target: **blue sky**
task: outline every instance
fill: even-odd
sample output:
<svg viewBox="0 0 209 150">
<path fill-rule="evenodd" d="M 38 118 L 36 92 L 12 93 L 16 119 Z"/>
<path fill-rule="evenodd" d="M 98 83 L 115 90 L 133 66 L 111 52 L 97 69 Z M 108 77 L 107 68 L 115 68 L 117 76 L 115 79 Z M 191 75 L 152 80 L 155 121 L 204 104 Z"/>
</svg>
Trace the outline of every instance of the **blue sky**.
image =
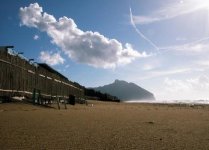
<svg viewBox="0 0 209 150">
<path fill-rule="evenodd" d="M 38 62 L 46 62 L 69 78 L 70 80 L 78 82 L 83 85 L 89 87 L 93 87 L 108 84 L 117 79 L 125 80 L 129 82 L 133 82 L 144 88 L 149 90 L 154 93 L 157 99 L 209 99 L 209 12 L 209 2 L 206 0 L 159 0 L 155 1 L 151 0 L 109 0 L 103 1 L 93 0 L 83 1 L 79 0 L 73 1 L 65 1 L 67 0 L 55 1 L 43 0 L 33 1 L 23 0 L 19 1 L 7 0 L 0 5 L 0 17 L 2 22 L 0 26 L 0 45 L 14 45 L 16 51 L 24 52 L 24 56 L 28 58 L 33 58 Z"/>
</svg>

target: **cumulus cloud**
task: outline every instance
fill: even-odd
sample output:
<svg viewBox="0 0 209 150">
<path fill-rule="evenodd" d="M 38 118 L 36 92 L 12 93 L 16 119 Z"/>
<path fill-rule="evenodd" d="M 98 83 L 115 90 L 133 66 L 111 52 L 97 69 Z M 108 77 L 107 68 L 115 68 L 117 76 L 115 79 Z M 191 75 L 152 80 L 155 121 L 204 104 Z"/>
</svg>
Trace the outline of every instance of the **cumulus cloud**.
<svg viewBox="0 0 209 150">
<path fill-rule="evenodd" d="M 34 35 L 33 39 L 36 40 L 40 39 L 39 38 L 39 36 L 38 35 Z"/>
<path fill-rule="evenodd" d="M 39 59 L 43 62 L 48 64 L 52 66 L 60 64 L 63 64 L 65 60 L 63 60 L 65 59 L 61 57 L 60 53 L 54 53 L 51 51 L 41 51 L 40 54 Z"/>
<path fill-rule="evenodd" d="M 21 25 L 26 25 L 24 26 L 36 28 L 43 32 L 47 32 L 48 36 L 52 38 L 52 42 L 62 49 L 64 53 L 68 55 L 71 59 L 77 62 L 87 64 L 96 67 L 109 68 L 113 68 L 121 64 L 123 65 L 126 64 L 131 63 L 134 59 L 142 57 L 146 57 L 150 56 L 145 53 L 146 52 L 140 53 L 133 49 L 131 45 L 127 43 L 124 45 L 115 39 L 110 39 L 101 34 L 97 32 L 87 31 L 83 31 L 79 29 L 73 19 L 66 17 L 62 17 L 57 20 L 54 16 L 44 12 L 42 8 L 38 3 L 34 3 L 29 5 L 28 7 L 20 7 L 20 13 Z"/>
</svg>

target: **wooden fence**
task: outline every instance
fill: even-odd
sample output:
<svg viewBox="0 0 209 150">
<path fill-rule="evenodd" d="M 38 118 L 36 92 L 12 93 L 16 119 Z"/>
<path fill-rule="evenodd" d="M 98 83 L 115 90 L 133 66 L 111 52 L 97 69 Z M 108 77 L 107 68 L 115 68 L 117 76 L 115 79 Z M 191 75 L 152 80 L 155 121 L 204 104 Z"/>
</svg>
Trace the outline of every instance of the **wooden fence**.
<svg viewBox="0 0 209 150">
<path fill-rule="evenodd" d="M 64 76 L 46 64 L 34 64 L 30 63 L 27 59 L 25 59 L 13 51 L 8 47 L 0 47 L 0 96 L 6 96 L 10 97 L 17 96 L 23 96 L 29 99 L 33 99 L 37 92 L 38 91 L 42 99 L 47 99 L 49 100 L 55 98 L 68 98 L 71 96 L 78 98 L 84 97 L 84 89 L 80 86 L 70 81 Z"/>
</svg>

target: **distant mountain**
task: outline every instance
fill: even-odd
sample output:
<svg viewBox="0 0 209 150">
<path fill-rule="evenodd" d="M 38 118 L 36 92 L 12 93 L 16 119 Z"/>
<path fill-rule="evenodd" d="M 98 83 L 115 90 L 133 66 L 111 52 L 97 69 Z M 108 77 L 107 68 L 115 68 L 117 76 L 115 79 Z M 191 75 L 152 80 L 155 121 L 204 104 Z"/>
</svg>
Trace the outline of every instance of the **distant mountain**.
<svg viewBox="0 0 209 150">
<path fill-rule="evenodd" d="M 133 100 L 153 100 L 155 99 L 154 95 L 150 92 L 144 89 L 133 83 L 129 83 L 125 81 L 119 80 L 115 80 L 114 83 L 107 85 L 94 88 L 94 89 L 103 93 L 107 93 L 111 95 L 115 96 L 124 101 Z"/>
</svg>

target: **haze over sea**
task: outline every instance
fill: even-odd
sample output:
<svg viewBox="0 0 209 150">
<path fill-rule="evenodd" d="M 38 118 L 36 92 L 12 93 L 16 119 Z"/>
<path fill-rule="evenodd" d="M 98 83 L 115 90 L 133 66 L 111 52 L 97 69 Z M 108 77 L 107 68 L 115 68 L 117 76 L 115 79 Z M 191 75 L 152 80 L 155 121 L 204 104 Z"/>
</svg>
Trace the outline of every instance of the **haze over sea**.
<svg viewBox="0 0 209 150">
<path fill-rule="evenodd" d="M 201 100 L 137 100 L 123 101 L 126 103 L 151 103 L 155 104 L 153 103 L 166 104 L 192 104 L 190 105 L 199 104 L 209 104 L 209 100 L 203 100 L 199 99 Z"/>
</svg>

